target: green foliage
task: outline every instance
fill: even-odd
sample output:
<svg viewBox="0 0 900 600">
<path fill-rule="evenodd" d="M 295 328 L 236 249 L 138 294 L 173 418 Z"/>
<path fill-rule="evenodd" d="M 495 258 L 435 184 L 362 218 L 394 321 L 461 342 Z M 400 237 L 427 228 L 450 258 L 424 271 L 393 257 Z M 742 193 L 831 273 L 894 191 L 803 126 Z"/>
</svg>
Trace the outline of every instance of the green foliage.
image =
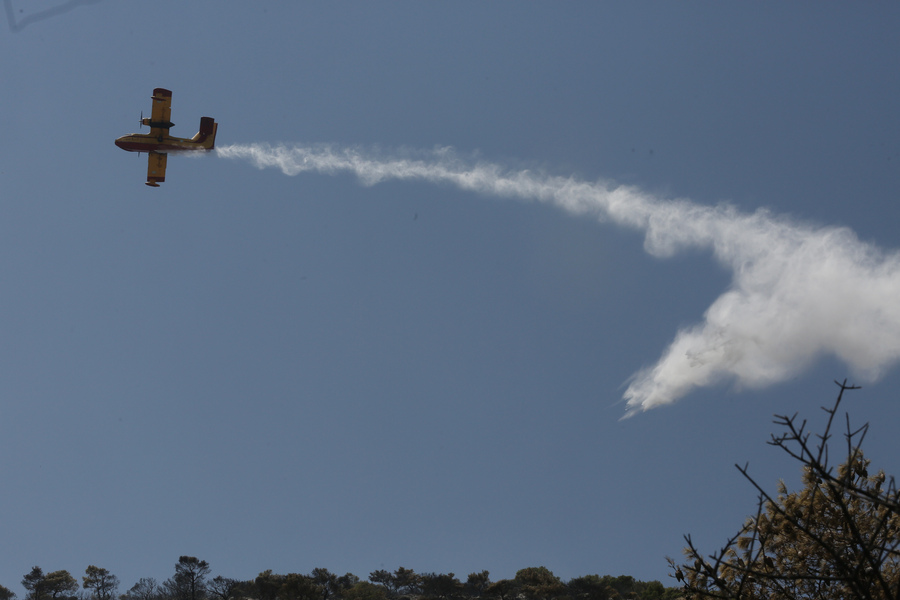
<svg viewBox="0 0 900 600">
<path fill-rule="evenodd" d="M 378 570 L 370 573 L 369 580 L 373 583 L 379 584 L 384 587 L 389 598 L 395 598 L 401 595 L 416 595 L 420 593 L 421 578 L 413 570 L 401 567 L 392 573 L 384 570 Z"/>
<path fill-rule="evenodd" d="M 163 584 L 164 592 L 173 600 L 204 600 L 206 596 L 206 577 L 210 572 L 210 567 L 207 562 L 191 556 L 181 556 L 175 566 L 175 575 Z"/>
<path fill-rule="evenodd" d="M 447 600 L 461 597 L 463 590 L 463 584 L 457 579 L 453 573 L 443 574 L 429 573 L 420 576 L 420 583 L 423 600 Z"/>
<path fill-rule="evenodd" d="M 47 574 L 43 582 L 43 586 L 46 593 L 46 596 L 54 600 L 74 600 L 75 594 L 79 588 L 77 580 L 66 570 L 59 570 Z"/>
<path fill-rule="evenodd" d="M 681 597 L 681 591 L 676 588 L 666 588 L 658 581 L 643 582 L 626 575 L 616 576 L 609 576 L 589 575 L 570 580 L 568 584 L 569 593 L 572 600 L 614 600 L 635 598 L 642 600 L 675 600 Z"/>
<path fill-rule="evenodd" d="M 609 576 L 602 578 L 598 575 L 588 575 L 570 580 L 568 585 L 570 596 L 575 600 L 608 600 L 618 593 L 612 588 L 606 580 Z"/>
<path fill-rule="evenodd" d="M 490 584 L 489 572 L 486 570 L 470 573 L 465 584 L 465 594 L 471 598 L 476 598 L 485 594 L 487 589 Z"/>
<path fill-rule="evenodd" d="M 486 590 L 486 596 L 493 599 L 500 600 L 512 600 L 515 596 L 517 589 L 517 583 L 513 580 L 507 579 L 503 579 L 496 582 L 489 584 Z"/>
<path fill-rule="evenodd" d="M 267 570 L 259 574 L 252 582 L 236 582 L 231 595 L 232 600 L 239 600 L 243 598 L 251 598 L 255 600 L 335 600 L 347 598 L 348 594 L 367 592 L 363 587 L 352 593 L 350 591 L 359 584 L 359 578 L 350 573 L 338 576 L 323 568 L 316 568 L 308 575 L 293 573 L 283 575 Z M 384 596 L 384 589 L 380 586 L 376 586 L 381 592 Z M 216 600 L 226 600 L 217 594 Z"/>
<path fill-rule="evenodd" d="M 40 567 L 36 566 L 22 579 L 22 584 L 27 590 L 26 600 L 69 600 L 74 599 L 74 594 L 78 589 L 78 583 L 67 570 L 54 571 L 45 575 Z"/>
<path fill-rule="evenodd" d="M 545 566 L 522 569 L 516 572 L 515 581 L 518 587 L 519 594 L 527 600 L 549 600 L 563 596 L 567 591 L 566 586 Z"/>
<path fill-rule="evenodd" d="M 640 582 L 629 576 L 618 577 L 590 575 L 573 579 L 566 584 L 545 567 L 531 567 L 519 570 L 514 578 L 491 582 L 488 570 L 470 573 L 464 584 L 452 573 L 415 573 L 412 569 L 401 567 L 394 571 L 379 570 L 371 573 L 367 582 L 350 573 L 340 576 L 324 568 L 314 568 L 310 574 L 279 574 L 267 569 L 252 580 L 244 581 L 218 576 L 208 580 L 209 564 L 194 557 L 182 556 L 177 563 L 175 576 L 160 585 L 152 578 L 142 578 L 117 599 L 114 592 L 120 581 L 107 570 L 90 565 L 82 578 L 84 589 L 91 592 L 78 598 L 70 594 L 79 587 L 66 570 L 46 574 L 36 566 L 21 581 L 29 593 L 25 600 L 191 600 L 192 593 L 195 600 L 527 600 L 674 600 L 673 588 L 666 589 L 658 582 Z M 16 595 L 0 585 L 0 600 L 13 600 Z"/>
<path fill-rule="evenodd" d="M 318 600 L 319 596 L 319 590 L 311 578 L 305 575 L 295 573 L 291 573 L 285 576 L 278 593 L 278 600 Z"/>
<path fill-rule="evenodd" d="M 387 600 L 387 595 L 384 586 L 367 581 L 360 581 L 345 591 L 343 595 L 343 600 Z"/>
<path fill-rule="evenodd" d="M 43 600 L 44 596 L 44 581 L 45 577 L 42 569 L 38 566 L 34 566 L 30 572 L 23 577 L 21 584 L 27 590 L 26 600 Z"/>
<path fill-rule="evenodd" d="M 237 580 L 220 576 L 217 576 L 207 583 L 207 593 L 210 600 L 231 600 L 239 597 L 238 591 L 244 586 L 244 583 Z"/>
<path fill-rule="evenodd" d="M 360 582 L 360 578 L 349 572 L 344 575 L 339 577 L 337 581 L 338 586 L 336 590 L 336 595 L 342 596 L 343 592 L 353 587 Z"/>
<path fill-rule="evenodd" d="M 254 581 L 254 596 L 259 600 L 275 600 L 278 596 L 279 590 L 283 582 L 284 576 L 274 574 L 272 570 L 270 569 L 259 574 Z"/>
<path fill-rule="evenodd" d="M 393 584 L 397 593 L 402 594 L 413 595 L 420 592 L 421 578 L 411 569 L 407 569 L 401 566 L 393 573 Z"/>
<path fill-rule="evenodd" d="M 313 582 L 320 589 L 320 598 L 323 600 L 328 600 L 328 598 L 338 594 L 340 590 L 339 579 L 336 574 L 331 573 L 328 569 L 322 568 L 314 568 L 310 575 Z"/>
<path fill-rule="evenodd" d="M 85 574 L 82 578 L 84 590 L 91 590 L 90 596 L 91 600 L 111 600 L 115 598 L 119 583 L 118 578 L 106 569 L 91 565 L 86 568 Z"/>
<path fill-rule="evenodd" d="M 391 572 L 382 569 L 371 572 L 368 580 L 374 584 L 378 584 L 387 590 L 394 590 L 393 576 Z"/>
</svg>

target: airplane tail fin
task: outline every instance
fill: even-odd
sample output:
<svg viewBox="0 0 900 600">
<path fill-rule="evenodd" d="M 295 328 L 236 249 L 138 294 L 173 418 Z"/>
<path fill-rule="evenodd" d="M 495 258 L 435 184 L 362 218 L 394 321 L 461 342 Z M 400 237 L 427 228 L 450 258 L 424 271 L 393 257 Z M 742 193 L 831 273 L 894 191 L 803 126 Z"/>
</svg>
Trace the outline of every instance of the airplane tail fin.
<svg viewBox="0 0 900 600">
<path fill-rule="evenodd" d="M 201 117 L 200 128 L 198 133 L 194 135 L 191 141 L 200 143 L 204 149 L 210 150 L 214 148 L 215 139 L 217 131 L 217 124 L 212 117 Z"/>
</svg>

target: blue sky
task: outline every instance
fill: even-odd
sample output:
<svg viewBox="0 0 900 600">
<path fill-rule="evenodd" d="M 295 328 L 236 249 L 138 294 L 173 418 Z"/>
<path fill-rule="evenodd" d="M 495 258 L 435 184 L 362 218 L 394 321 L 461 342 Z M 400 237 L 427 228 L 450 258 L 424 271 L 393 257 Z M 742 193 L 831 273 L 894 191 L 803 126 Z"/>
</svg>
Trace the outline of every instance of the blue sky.
<svg viewBox="0 0 900 600">
<path fill-rule="evenodd" d="M 773 414 L 801 413 L 817 425 L 843 377 L 866 385 L 848 404 L 854 422 L 873 422 L 866 447 L 876 466 L 898 473 L 897 420 L 897 237 L 900 148 L 900 10 L 894 5 L 735 3 L 457 3 L 85 2 L 7 0 L 15 21 L 0 36 L 0 105 L 6 113 L 0 160 L 0 383 L 0 583 L 23 595 L 19 581 L 34 565 L 81 575 L 89 563 L 108 568 L 129 588 L 140 577 L 168 578 L 179 555 L 198 555 L 224 577 L 251 578 L 263 570 L 306 573 L 318 566 L 362 576 L 381 568 L 466 573 L 488 569 L 495 580 L 544 564 L 564 579 L 586 574 L 627 574 L 670 584 L 664 556 L 678 556 L 686 533 L 712 552 L 754 508 L 754 492 L 732 466 L 744 462 L 772 489 L 779 477 L 796 482 L 797 468 L 766 444 Z M 161 189 L 145 187 L 146 159 L 115 148 L 113 139 L 133 131 L 154 87 L 172 89 L 172 135 L 192 136 L 203 114 L 217 118 L 219 152 L 200 158 L 172 157 Z M 739 359 L 706 360 L 696 346 L 676 350 L 659 390 L 711 363 L 710 377 L 623 421 L 631 376 L 660 365 L 678 334 L 705 323 L 711 306 L 725 348 L 744 348 Z M 566 211 L 561 193 L 537 202 L 532 189 L 498 196 L 489 187 L 516 178 L 532 185 L 581 184 L 593 207 L 586 215 Z M 280 149 L 320 165 L 292 176 L 255 164 Z M 649 206 L 631 226 L 609 210 L 610 189 L 624 193 L 624 211 Z M 493 176 L 478 191 L 459 187 L 459 178 L 481 168 Z M 373 186 L 356 177 L 362 163 L 388 170 Z M 428 174 L 405 179 L 396 169 L 404 158 Z M 357 166 L 335 169 L 328 160 L 349 155 Z"/>
</svg>

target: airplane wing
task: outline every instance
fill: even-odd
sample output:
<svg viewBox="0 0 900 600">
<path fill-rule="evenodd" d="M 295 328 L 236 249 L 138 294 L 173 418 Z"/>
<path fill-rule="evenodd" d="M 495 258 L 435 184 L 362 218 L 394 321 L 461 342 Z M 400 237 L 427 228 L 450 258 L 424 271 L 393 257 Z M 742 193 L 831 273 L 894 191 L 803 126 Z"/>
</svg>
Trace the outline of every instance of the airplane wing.
<svg viewBox="0 0 900 600">
<path fill-rule="evenodd" d="M 167 153 L 148 152 L 148 171 L 146 185 L 154 187 L 158 187 L 160 182 L 164 182 L 167 162 Z"/>
<path fill-rule="evenodd" d="M 155 88 L 153 92 L 151 117 L 148 124 L 150 125 L 151 129 L 150 135 L 161 137 L 168 136 L 168 130 L 174 124 L 170 122 L 172 92 L 163 88 Z"/>
</svg>

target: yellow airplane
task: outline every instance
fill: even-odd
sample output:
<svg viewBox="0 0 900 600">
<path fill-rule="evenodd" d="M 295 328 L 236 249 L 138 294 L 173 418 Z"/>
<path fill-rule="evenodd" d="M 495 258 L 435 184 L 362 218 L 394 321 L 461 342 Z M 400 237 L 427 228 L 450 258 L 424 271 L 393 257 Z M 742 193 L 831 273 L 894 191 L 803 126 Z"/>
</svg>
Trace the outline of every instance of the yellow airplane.
<svg viewBox="0 0 900 600">
<path fill-rule="evenodd" d="M 189 139 L 169 136 L 169 128 L 174 125 L 170 120 L 172 91 L 162 88 L 155 88 L 152 95 L 153 105 L 150 119 L 141 117 L 141 126 L 146 125 L 150 126 L 150 134 L 133 133 L 116 139 L 115 144 L 126 151 L 148 153 L 148 171 L 146 185 L 159 188 L 159 182 L 164 182 L 168 152 L 207 151 L 213 150 L 217 131 L 217 124 L 212 117 L 201 117 L 199 132 Z"/>
</svg>

